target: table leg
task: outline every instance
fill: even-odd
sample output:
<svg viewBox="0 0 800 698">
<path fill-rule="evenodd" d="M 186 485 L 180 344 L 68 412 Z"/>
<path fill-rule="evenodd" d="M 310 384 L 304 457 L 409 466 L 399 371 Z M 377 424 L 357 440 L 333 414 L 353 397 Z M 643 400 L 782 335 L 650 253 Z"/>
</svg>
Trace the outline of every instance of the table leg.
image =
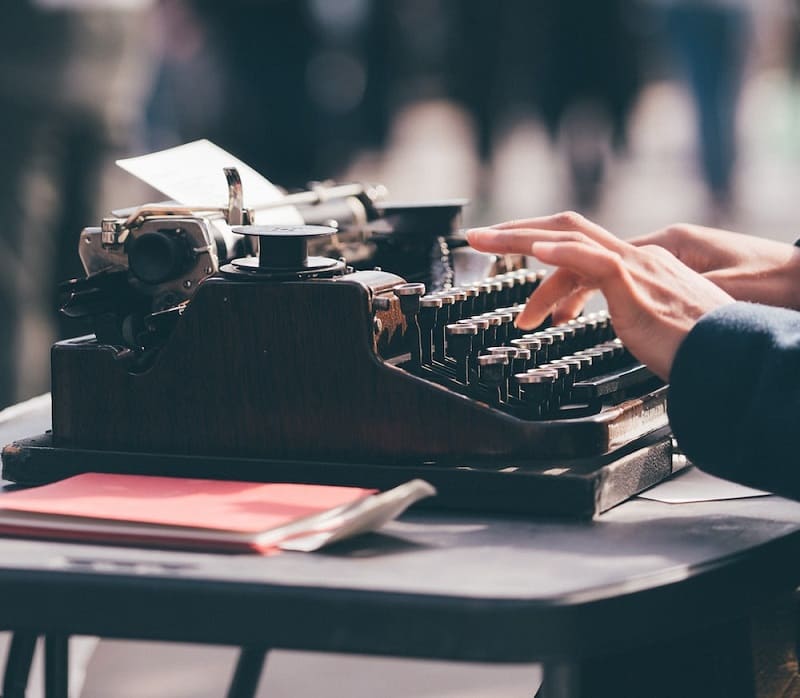
<svg viewBox="0 0 800 698">
<path fill-rule="evenodd" d="M 268 649 L 263 647 L 250 647 L 246 646 L 241 648 L 231 684 L 227 694 L 227 698 L 255 698 Z"/>
<path fill-rule="evenodd" d="M 16 631 L 12 634 L 10 646 L 8 652 L 3 680 L 2 693 L 3 698 L 24 698 L 25 696 L 36 645 L 37 635 L 31 632 Z"/>
<path fill-rule="evenodd" d="M 699 630 L 687 636 L 657 642 L 621 653 L 576 661 L 544 664 L 543 684 L 536 698 L 676 698 L 800 698 L 800 681 L 795 645 L 796 617 L 794 596 L 783 598 L 754 610 L 749 616 Z"/>
<path fill-rule="evenodd" d="M 68 698 L 69 686 L 69 635 L 45 634 L 44 664 L 44 690 L 45 698 Z"/>
</svg>

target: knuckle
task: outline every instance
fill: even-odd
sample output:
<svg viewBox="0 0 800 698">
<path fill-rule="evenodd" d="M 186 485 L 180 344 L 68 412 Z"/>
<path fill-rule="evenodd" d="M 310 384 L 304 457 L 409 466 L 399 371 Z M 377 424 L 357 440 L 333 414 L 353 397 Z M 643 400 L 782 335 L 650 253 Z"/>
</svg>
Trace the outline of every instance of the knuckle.
<svg viewBox="0 0 800 698">
<path fill-rule="evenodd" d="M 554 215 L 554 221 L 559 227 L 569 229 L 575 229 L 580 230 L 585 226 L 586 222 L 585 217 L 575 211 L 567 210 Z"/>
<path fill-rule="evenodd" d="M 668 258 L 674 256 L 669 251 L 660 245 L 649 244 L 640 247 L 639 250 L 649 256 L 656 257 L 662 259 Z"/>
<path fill-rule="evenodd" d="M 692 232 L 692 227 L 690 224 L 682 223 L 676 223 L 668 226 L 660 232 L 667 240 L 673 243 L 679 243 L 684 241 L 690 237 Z"/>
<path fill-rule="evenodd" d="M 622 255 L 615 251 L 609 251 L 607 257 L 607 266 L 610 273 L 616 276 L 622 276 L 625 272 L 626 266 Z"/>
</svg>

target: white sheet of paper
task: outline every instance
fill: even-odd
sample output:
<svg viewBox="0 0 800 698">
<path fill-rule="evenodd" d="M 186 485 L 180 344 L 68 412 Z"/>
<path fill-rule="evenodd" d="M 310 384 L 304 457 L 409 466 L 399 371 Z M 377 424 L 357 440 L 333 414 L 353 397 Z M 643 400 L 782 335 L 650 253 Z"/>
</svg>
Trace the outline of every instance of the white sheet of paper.
<svg viewBox="0 0 800 698">
<path fill-rule="evenodd" d="M 701 471 L 695 467 L 691 466 L 680 471 L 667 480 L 639 494 L 639 497 L 672 504 L 744 498 L 769 495 L 770 493 L 744 486 L 721 479 Z"/>
<path fill-rule="evenodd" d="M 264 209 L 260 207 L 282 200 L 284 194 L 267 179 L 252 168 L 223 149 L 207 140 L 200 140 L 142 156 L 118 160 L 117 165 L 180 204 L 192 207 L 212 207 L 226 208 L 228 201 L 228 186 L 222 169 L 226 167 L 236 167 L 241 177 L 244 207 L 255 210 L 255 224 L 301 224 L 303 220 L 297 210 L 292 206 Z"/>
</svg>

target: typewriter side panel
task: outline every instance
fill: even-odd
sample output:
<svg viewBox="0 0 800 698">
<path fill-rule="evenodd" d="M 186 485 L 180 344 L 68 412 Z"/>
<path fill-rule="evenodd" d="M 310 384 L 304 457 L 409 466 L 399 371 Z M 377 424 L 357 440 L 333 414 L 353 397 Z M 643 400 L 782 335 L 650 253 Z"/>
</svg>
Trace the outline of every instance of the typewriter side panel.
<svg viewBox="0 0 800 698">
<path fill-rule="evenodd" d="M 573 457 L 602 453 L 614 449 L 613 415 L 561 424 L 522 421 L 417 377 L 379 358 L 368 292 L 362 285 L 344 279 L 275 284 L 251 283 L 213 279 L 202 286 L 152 367 L 140 373 L 131 372 L 113 349 L 86 341 L 60 343 L 53 348 L 53 443 L 64 447 L 190 454 L 398 462 L 506 457 L 527 458 Z M 654 427 L 643 417 L 641 434 Z"/>
</svg>

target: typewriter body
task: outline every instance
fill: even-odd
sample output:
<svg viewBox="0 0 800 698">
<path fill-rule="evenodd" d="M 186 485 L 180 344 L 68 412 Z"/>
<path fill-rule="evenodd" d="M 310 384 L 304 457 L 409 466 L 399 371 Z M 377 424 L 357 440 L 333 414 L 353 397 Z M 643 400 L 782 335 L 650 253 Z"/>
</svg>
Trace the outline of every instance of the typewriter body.
<svg viewBox="0 0 800 698">
<path fill-rule="evenodd" d="M 57 343 L 52 350 L 53 432 L 9 445 L 3 452 L 5 477 L 22 483 L 43 482 L 87 470 L 387 486 L 420 476 L 438 486 L 438 506 L 591 517 L 672 473 L 671 442 L 666 423 L 666 387 L 624 350 L 605 312 L 588 314 L 563 325 L 522 333 L 513 321 L 545 272 L 525 268 L 521 259 L 497 260 L 485 279 L 460 279 L 452 261 L 460 244 L 456 224 L 462 201 L 420 205 L 383 203 L 380 189 L 346 185 L 296 195 L 306 225 L 253 226 L 235 172 L 227 171 L 230 203 L 223 211 L 190 210 L 168 204 L 127 211 L 81 233 L 80 254 L 88 276 L 64 284 L 63 312 L 90 320 L 95 334 Z M 233 225 L 234 236 L 226 242 L 213 232 L 215 216 Z"/>
</svg>

